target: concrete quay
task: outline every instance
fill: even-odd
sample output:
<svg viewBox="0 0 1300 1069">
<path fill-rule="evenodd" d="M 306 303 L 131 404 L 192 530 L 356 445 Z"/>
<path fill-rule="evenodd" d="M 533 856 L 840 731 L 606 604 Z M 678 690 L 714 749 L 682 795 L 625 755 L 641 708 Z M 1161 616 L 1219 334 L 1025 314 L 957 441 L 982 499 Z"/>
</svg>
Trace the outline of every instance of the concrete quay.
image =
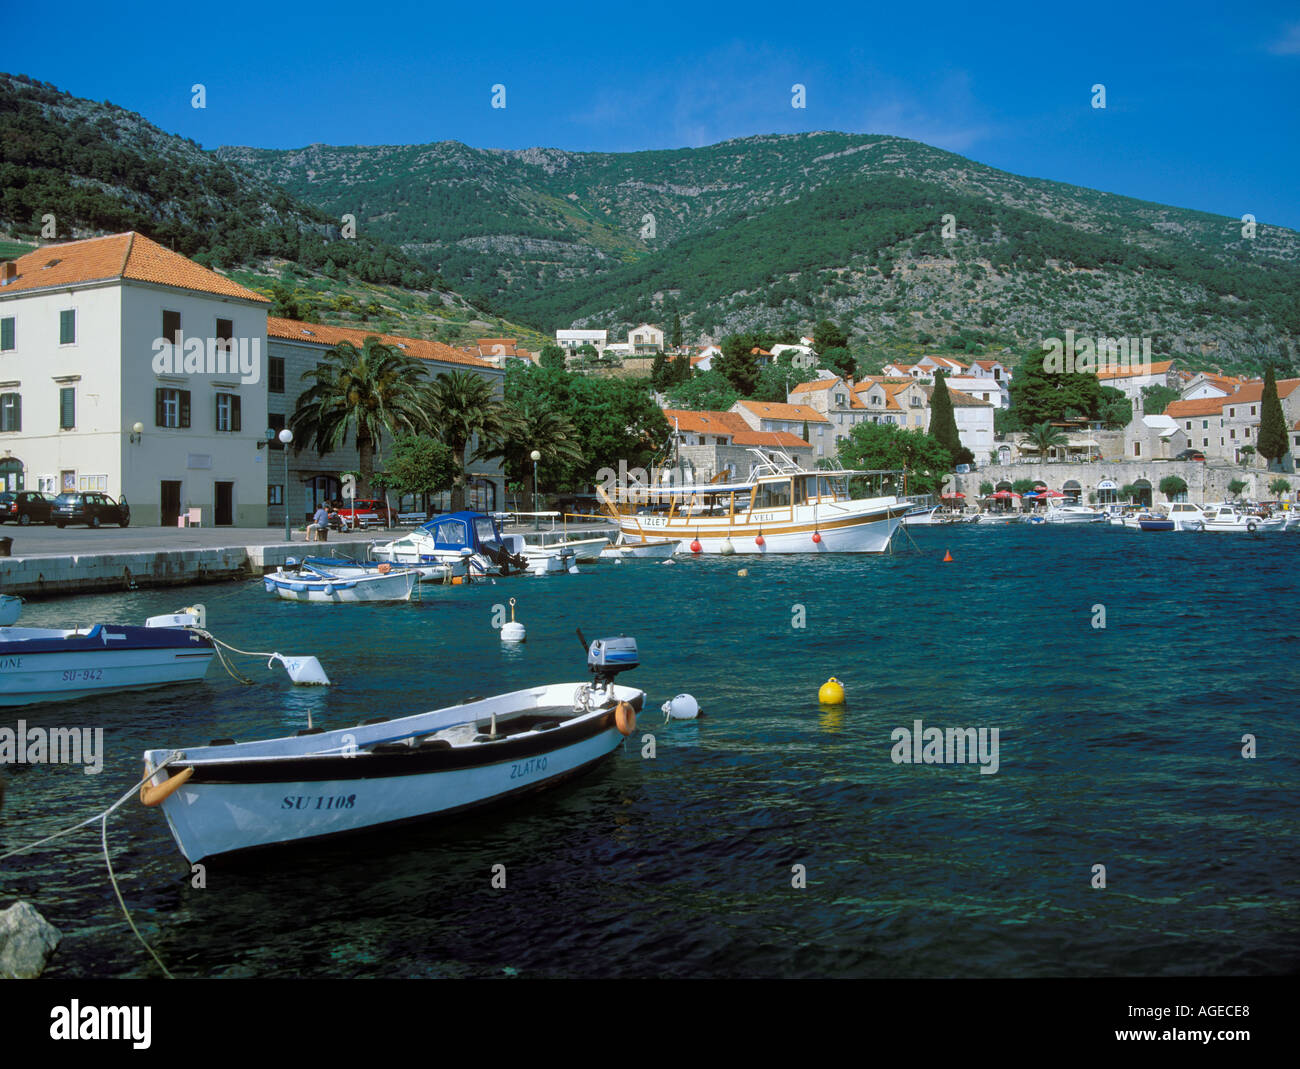
<svg viewBox="0 0 1300 1069">
<path fill-rule="evenodd" d="M 366 557 L 370 542 L 399 537 L 401 532 L 380 530 L 341 536 L 333 532 L 328 543 L 306 542 L 303 530 L 293 532 L 294 542 L 285 543 L 283 530 L 263 528 L 89 528 L 18 527 L 8 524 L 0 526 L 0 537 L 13 538 L 10 558 L 0 557 L 0 593 L 36 599 L 101 592 L 243 580 L 281 567 L 288 556 L 302 557 L 309 554 Z"/>
</svg>

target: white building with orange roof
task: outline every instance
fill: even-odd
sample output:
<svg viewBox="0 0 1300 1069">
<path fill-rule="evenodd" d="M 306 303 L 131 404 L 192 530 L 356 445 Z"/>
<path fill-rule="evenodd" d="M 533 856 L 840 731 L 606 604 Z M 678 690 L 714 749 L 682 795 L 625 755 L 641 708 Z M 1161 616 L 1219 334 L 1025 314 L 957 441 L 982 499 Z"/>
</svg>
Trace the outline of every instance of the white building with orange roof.
<svg viewBox="0 0 1300 1069">
<path fill-rule="evenodd" d="M 1210 372 L 1201 372 L 1191 377 L 1182 387 L 1180 400 L 1186 401 L 1228 396 L 1248 380 L 1238 377 L 1228 376 Z"/>
<path fill-rule="evenodd" d="M 962 445 L 974 454 L 976 464 L 982 466 L 989 463 L 994 452 L 994 415 L 997 407 L 990 402 L 973 396 L 961 390 L 952 387 L 945 377 L 952 406 L 959 439 Z M 927 401 L 927 412 L 934 387 L 926 385 Z"/>
<path fill-rule="evenodd" d="M 772 433 L 784 432 L 803 439 L 811 445 L 815 458 L 832 457 L 837 453 L 834 426 L 829 418 L 815 408 L 807 405 L 740 400 L 735 403 L 730 411 L 739 415 L 753 431 Z M 803 437 L 805 424 L 808 429 L 808 438 Z"/>
<path fill-rule="evenodd" d="M 1148 363 L 1136 362 L 1129 366 L 1122 365 L 1098 372 L 1097 377 L 1101 385 L 1117 389 L 1124 393 L 1134 406 L 1135 413 L 1140 411 L 1142 390 L 1153 384 L 1179 389 L 1182 383 L 1174 361 L 1168 360 Z"/>
<path fill-rule="evenodd" d="M 311 385 L 303 379 L 338 344 L 346 341 L 360 349 L 369 337 L 377 337 L 381 343 L 425 363 L 430 380 L 450 371 L 471 371 L 489 380 L 498 399 L 504 392 L 504 371 L 488 359 L 435 341 L 383 334 L 371 330 L 330 326 L 270 316 L 266 321 L 269 361 L 266 426 L 277 432 L 287 426 L 301 396 Z M 286 497 L 291 521 L 296 522 L 310 516 L 321 502 L 341 498 L 341 474 L 359 469 L 359 457 L 353 441 L 322 456 L 306 443 L 291 444 L 286 489 L 284 459 L 278 443 L 273 443 L 266 490 L 272 524 L 283 523 Z M 504 475 L 499 461 L 470 461 L 467 466 L 466 508 L 487 512 L 505 507 Z M 449 504 L 449 493 L 427 500 L 405 502 L 404 511 L 445 511 Z M 375 470 L 383 471 L 382 443 Z M 478 444 L 474 441 L 467 452 L 472 453 Z"/>
<path fill-rule="evenodd" d="M 130 232 L 39 248 L 0 266 L 0 474 L 5 487 L 49 491 L 99 491 L 128 501 L 133 525 L 174 527 L 183 509 L 198 508 L 206 525 L 264 526 L 267 517 L 265 451 L 256 448 L 266 429 L 266 298 L 136 233 Z"/>
</svg>

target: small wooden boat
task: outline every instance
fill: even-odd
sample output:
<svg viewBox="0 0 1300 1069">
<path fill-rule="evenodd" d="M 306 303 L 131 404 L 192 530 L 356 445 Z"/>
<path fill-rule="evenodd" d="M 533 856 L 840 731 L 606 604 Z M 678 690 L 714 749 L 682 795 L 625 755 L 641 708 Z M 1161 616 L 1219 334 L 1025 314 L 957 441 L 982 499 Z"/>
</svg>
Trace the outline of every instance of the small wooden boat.
<svg viewBox="0 0 1300 1069">
<path fill-rule="evenodd" d="M 12 706 L 77 699 L 92 695 L 202 680 L 215 653 L 211 639 L 189 628 L 199 624 L 199 617 L 189 612 L 153 618 L 143 626 L 98 624 L 82 629 L 0 627 L 0 705 Z"/>
<path fill-rule="evenodd" d="M 152 772 L 140 795 L 146 805 L 160 805 L 179 849 L 190 862 L 246 850 L 320 839 L 459 813 L 549 787 L 584 772 L 613 752 L 635 727 L 635 717 L 644 704 L 644 691 L 614 684 L 615 675 L 638 666 L 635 639 L 621 638 L 591 642 L 587 658 L 593 681 L 539 686 L 439 710 L 328 731 L 313 728 L 290 737 L 242 743 L 225 740 L 177 751 L 156 748 L 145 753 L 146 773 Z"/>
<path fill-rule="evenodd" d="M 265 589 L 285 600 L 337 604 L 349 603 L 409 601 L 418 579 L 418 573 L 411 569 L 391 568 L 385 572 L 346 574 L 304 564 L 300 565 L 290 557 L 285 568 L 266 574 L 263 578 Z"/>
<path fill-rule="evenodd" d="M 682 544 L 676 539 L 653 539 L 628 535 L 621 531 L 616 541 L 600 551 L 600 560 L 656 559 L 660 560 L 672 557 Z"/>
<path fill-rule="evenodd" d="M 308 556 L 303 561 L 304 565 L 344 577 L 366 575 L 389 574 L 393 569 L 392 564 L 376 561 L 361 561 L 350 558 Z M 419 582 L 446 583 L 457 577 L 465 577 L 469 569 L 464 560 L 437 564 L 403 565 L 404 569 L 416 571 Z"/>
</svg>

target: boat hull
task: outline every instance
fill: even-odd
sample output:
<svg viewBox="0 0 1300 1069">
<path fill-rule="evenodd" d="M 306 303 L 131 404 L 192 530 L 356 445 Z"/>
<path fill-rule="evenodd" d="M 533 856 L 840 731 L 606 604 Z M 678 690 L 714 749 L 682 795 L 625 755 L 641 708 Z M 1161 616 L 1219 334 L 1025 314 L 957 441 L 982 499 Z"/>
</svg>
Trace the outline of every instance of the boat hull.
<svg viewBox="0 0 1300 1069">
<path fill-rule="evenodd" d="M 413 570 L 372 576 L 368 575 L 333 579 L 292 575 L 285 573 L 271 573 L 264 577 L 265 589 L 278 595 L 281 599 L 301 602 L 343 604 L 353 603 L 409 601 L 419 575 Z"/>
<path fill-rule="evenodd" d="M 258 849 L 319 840 L 454 815 L 550 787 L 587 770 L 616 750 L 623 740 L 612 709 L 589 714 L 549 730 L 432 751 L 379 756 L 337 750 L 336 742 L 350 738 L 361 748 L 381 737 L 404 737 L 418 732 L 423 721 L 449 713 L 480 718 L 496 703 L 523 696 L 543 703 L 554 693 L 563 693 L 567 702 L 580 684 L 540 688 L 439 712 L 280 742 L 321 746 L 324 752 L 266 760 L 194 760 L 195 775 L 163 802 L 162 808 L 180 852 L 191 862 Z M 641 711 L 644 692 L 615 686 L 613 696 Z M 189 756 L 238 751 L 245 747 L 223 746 L 189 751 Z M 152 768 L 165 759 L 169 751 L 155 750 L 144 755 Z M 155 785 L 187 764 L 183 761 L 155 775 Z M 250 750 L 268 743 L 251 743 Z"/>
<path fill-rule="evenodd" d="M 115 627 L 101 625 L 84 634 L 66 638 L 22 638 L 23 634 L 51 634 L 45 629 L 7 628 L 0 631 L 0 706 L 16 706 L 78 699 L 111 692 L 152 688 L 202 680 L 215 651 L 209 641 L 192 632 L 161 628 Z"/>
<path fill-rule="evenodd" d="M 691 544 L 698 541 L 701 555 L 748 555 L 830 553 L 885 553 L 909 506 L 893 505 L 846 517 L 844 506 L 828 507 L 820 522 L 810 517 L 793 521 L 764 521 L 757 519 L 750 523 L 732 524 L 725 518 L 685 518 L 670 525 L 660 521 L 659 526 L 652 526 L 657 518 L 636 518 L 638 526 L 623 526 L 624 538 L 630 542 L 641 537 L 642 532 L 656 538 L 676 537 L 680 540 L 679 553 L 697 555 Z"/>
</svg>

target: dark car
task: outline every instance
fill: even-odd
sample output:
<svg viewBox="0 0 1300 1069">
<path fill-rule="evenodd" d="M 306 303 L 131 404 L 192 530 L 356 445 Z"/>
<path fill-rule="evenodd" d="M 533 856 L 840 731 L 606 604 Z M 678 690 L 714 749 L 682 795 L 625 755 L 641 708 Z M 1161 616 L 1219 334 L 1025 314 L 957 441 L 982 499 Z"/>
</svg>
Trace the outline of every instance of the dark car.
<svg viewBox="0 0 1300 1069">
<path fill-rule="evenodd" d="M 1181 461 L 1205 461 L 1205 455 L 1201 450 L 1193 449 L 1188 449 L 1181 452 L 1174 457 L 1174 460 Z"/>
<path fill-rule="evenodd" d="M 106 494 L 95 492 L 68 492 L 59 495 L 53 503 L 53 521 L 60 530 L 68 524 L 85 524 L 95 529 L 106 523 L 115 523 L 124 528 L 128 526 L 130 514 L 126 501 L 119 503 Z"/>
<path fill-rule="evenodd" d="M 0 524 L 11 521 L 23 526 L 36 522 L 47 524 L 52 522 L 52 509 L 55 498 L 50 494 L 34 491 L 0 492 Z"/>
</svg>

